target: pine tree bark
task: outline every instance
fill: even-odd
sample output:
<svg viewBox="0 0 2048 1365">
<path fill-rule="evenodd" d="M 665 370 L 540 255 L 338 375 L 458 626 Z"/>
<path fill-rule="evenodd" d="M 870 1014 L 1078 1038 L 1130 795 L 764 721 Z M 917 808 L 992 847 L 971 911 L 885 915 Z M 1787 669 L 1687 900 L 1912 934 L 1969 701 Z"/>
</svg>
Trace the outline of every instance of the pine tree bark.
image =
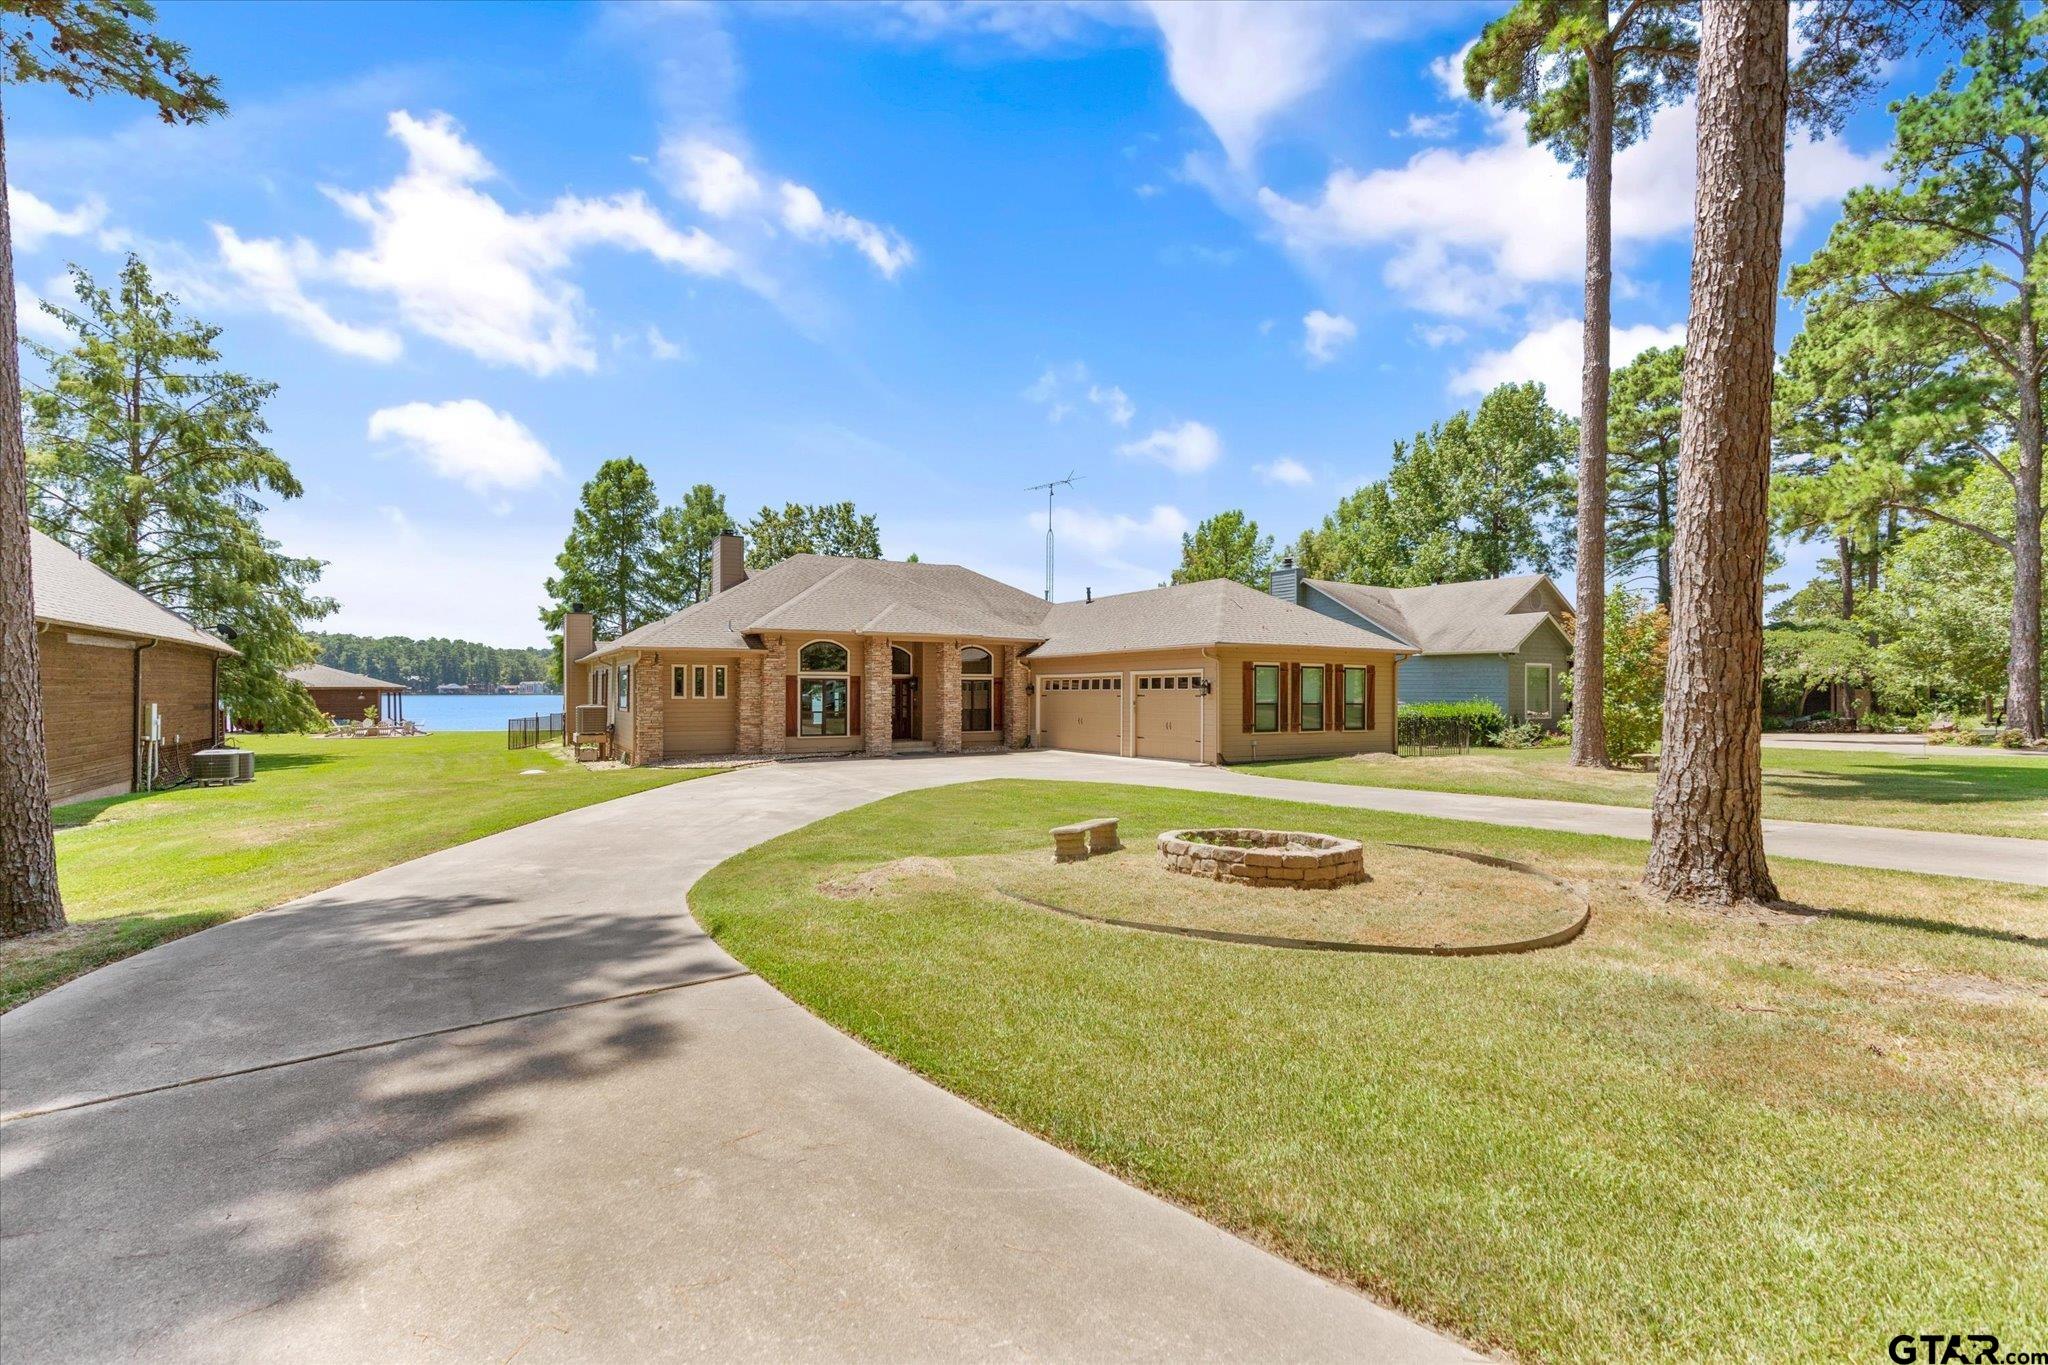
<svg viewBox="0 0 2048 1365">
<path fill-rule="evenodd" d="M 2040 245 L 2035 230 L 2033 191 L 2036 150 L 2030 139 L 2023 154 L 2021 182 L 2020 253 L 2025 266 L 2018 289 L 2018 460 L 2015 474 L 2015 524 L 2012 544 L 2015 566 L 2007 688 L 2006 725 L 2020 729 L 2029 740 L 2043 738 L 2041 673 L 2042 545 L 2041 512 L 2044 424 L 2041 384 L 2044 361 L 2038 318 L 2039 288 L 2035 272 Z"/>
<path fill-rule="evenodd" d="M 1604 719 L 1604 651 L 1608 417 L 1610 377 L 1612 180 L 1614 73 L 1611 36 L 1605 36 L 1587 52 L 1588 100 L 1585 207 L 1586 241 L 1582 381 L 1577 519 L 1577 563 L 1573 668 L 1572 765 L 1583 767 L 1609 767 Z"/>
<path fill-rule="evenodd" d="M 1777 899 L 1763 847 L 1761 801 L 1762 606 L 1768 534 L 1768 492 L 1775 329 L 1785 182 L 1789 12 L 1784 4 L 1705 0 L 1701 24 L 1694 245 L 1685 365 L 1672 618 L 1664 715 L 1664 746 L 1653 810 L 1653 838 L 1645 884 L 1666 897 L 1711 905 Z"/>
<path fill-rule="evenodd" d="M 4 111 L 0 111 L 0 938 L 61 927 L 65 921 L 56 877 L 35 624 L 27 503 L 25 442 L 21 424 L 20 371 L 11 238 L 11 209 L 6 188 Z"/>
</svg>

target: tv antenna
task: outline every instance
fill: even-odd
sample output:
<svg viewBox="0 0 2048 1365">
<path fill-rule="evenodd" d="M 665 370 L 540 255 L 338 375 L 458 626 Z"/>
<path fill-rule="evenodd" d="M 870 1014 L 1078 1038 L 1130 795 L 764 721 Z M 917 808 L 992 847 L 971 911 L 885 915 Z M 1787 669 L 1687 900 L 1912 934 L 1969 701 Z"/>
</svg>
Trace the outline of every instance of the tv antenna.
<svg viewBox="0 0 2048 1365">
<path fill-rule="evenodd" d="M 1045 601 L 1052 602 L 1054 594 L 1054 538 L 1052 516 L 1053 499 L 1056 489 L 1063 486 L 1070 487 L 1079 480 L 1072 471 L 1066 478 L 1028 487 L 1027 491 L 1045 491 L 1047 495 L 1046 573 Z"/>
</svg>

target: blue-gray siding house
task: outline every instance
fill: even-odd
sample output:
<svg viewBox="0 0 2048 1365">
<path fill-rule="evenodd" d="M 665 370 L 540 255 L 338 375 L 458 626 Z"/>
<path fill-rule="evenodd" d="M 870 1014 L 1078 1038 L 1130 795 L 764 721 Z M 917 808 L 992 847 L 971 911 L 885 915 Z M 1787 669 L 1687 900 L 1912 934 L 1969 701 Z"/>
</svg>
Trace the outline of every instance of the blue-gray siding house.
<svg viewBox="0 0 2048 1365">
<path fill-rule="evenodd" d="M 1409 588 L 1387 588 L 1302 577 L 1290 557 L 1272 575 L 1272 592 L 1303 606 L 1374 633 L 1419 652 L 1398 666 L 1398 702 L 1492 700 L 1514 721 L 1554 727 L 1564 715 L 1569 698 L 1570 639 L 1562 623 L 1570 606 L 1555 584 L 1542 574 Z"/>
</svg>

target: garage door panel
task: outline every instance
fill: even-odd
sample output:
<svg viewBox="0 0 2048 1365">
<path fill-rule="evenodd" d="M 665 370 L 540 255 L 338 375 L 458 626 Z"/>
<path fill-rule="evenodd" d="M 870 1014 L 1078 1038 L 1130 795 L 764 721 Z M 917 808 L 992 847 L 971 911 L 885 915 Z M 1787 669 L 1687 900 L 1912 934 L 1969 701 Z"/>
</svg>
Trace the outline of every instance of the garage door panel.
<svg viewBox="0 0 2048 1365">
<path fill-rule="evenodd" d="M 1189 762 L 1202 762 L 1202 725 L 1204 705 L 1200 673 L 1145 673 L 1134 677 L 1135 756 Z"/>
<path fill-rule="evenodd" d="M 1122 679 L 1116 676 L 1047 678 L 1039 682 L 1040 743 L 1042 747 L 1114 754 L 1121 753 Z"/>
</svg>

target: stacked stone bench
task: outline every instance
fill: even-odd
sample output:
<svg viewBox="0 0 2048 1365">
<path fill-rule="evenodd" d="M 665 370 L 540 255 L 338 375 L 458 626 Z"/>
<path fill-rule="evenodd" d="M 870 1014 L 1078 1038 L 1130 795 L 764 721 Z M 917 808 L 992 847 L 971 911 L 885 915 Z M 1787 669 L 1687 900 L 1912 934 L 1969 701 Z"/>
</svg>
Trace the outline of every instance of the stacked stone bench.
<svg viewBox="0 0 2048 1365">
<path fill-rule="evenodd" d="M 1365 880 L 1361 842 L 1311 833 L 1247 829 L 1169 830 L 1157 838 L 1162 861 L 1169 871 L 1242 885 L 1319 889 L 1354 884 Z"/>
<path fill-rule="evenodd" d="M 1056 863 L 1084 860 L 1093 854 L 1110 852 L 1121 848 L 1118 836 L 1118 819 L 1102 818 L 1057 827 L 1052 830 Z"/>
</svg>

